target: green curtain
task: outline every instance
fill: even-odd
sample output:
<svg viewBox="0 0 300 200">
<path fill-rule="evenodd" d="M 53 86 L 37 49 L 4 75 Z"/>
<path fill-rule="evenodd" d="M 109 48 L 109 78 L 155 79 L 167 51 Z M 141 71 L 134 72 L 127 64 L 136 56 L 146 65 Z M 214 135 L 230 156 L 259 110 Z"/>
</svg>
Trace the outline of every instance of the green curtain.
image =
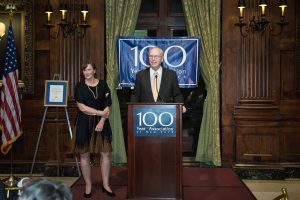
<svg viewBox="0 0 300 200">
<path fill-rule="evenodd" d="M 125 149 L 121 117 L 119 103 L 116 89 L 118 82 L 118 73 L 117 56 L 116 41 L 118 36 L 126 36 L 133 35 L 139 11 L 141 0 L 106 0 L 106 42 L 107 62 L 106 66 L 107 74 L 107 83 L 111 90 L 112 104 L 111 110 L 111 114 L 109 118 L 112 129 L 113 135 L 113 140 L 112 144 L 113 148 L 112 159 L 113 164 L 127 163 L 126 153 Z"/>
<path fill-rule="evenodd" d="M 219 121 L 220 100 L 219 87 L 220 76 L 219 74 L 220 64 L 220 37 L 221 29 L 220 25 L 221 19 L 221 0 L 182 0 L 188 32 L 190 36 L 200 36 L 202 47 L 200 55 L 201 72 L 206 86 L 207 94 L 203 109 L 203 115 L 196 156 L 196 160 L 209 165 L 221 166 L 220 134 Z"/>
</svg>

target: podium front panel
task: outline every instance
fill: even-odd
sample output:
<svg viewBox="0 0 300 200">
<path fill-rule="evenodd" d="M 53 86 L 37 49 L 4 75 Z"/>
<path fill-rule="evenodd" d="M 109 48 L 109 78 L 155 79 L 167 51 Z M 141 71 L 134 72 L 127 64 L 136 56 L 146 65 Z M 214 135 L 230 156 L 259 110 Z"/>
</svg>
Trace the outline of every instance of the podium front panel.
<svg viewBox="0 0 300 200">
<path fill-rule="evenodd" d="M 182 106 L 179 104 L 130 104 L 128 107 L 128 158 L 128 198 L 181 198 L 182 194 L 182 180 L 181 131 L 181 112 Z"/>
</svg>

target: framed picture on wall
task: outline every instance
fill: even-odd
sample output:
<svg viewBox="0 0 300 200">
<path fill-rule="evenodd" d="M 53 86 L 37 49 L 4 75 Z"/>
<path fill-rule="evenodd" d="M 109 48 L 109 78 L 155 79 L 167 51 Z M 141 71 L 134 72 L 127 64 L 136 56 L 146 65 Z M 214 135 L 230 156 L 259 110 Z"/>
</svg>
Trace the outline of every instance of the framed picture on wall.
<svg viewBox="0 0 300 200">
<path fill-rule="evenodd" d="M 17 61 L 19 65 L 19 79 L 23 84 L 22 93 L 29 94 L 34 94 L 34 71 L 33 60 L 34 56 L 33 49 L 33 0 L 24 1 L 22 0 L 14 0 L 12 1 L 0 1 L 0 77 L 2 74 L 3 65 L 5 57 L 4 55 L 5 53 L 7 39 L 8 29 L 11 22 L 15 40 L 17 52 Z M 9 8 L 11 5 L 14 9 L 11 14 Z"/>
<path fill-rule="evenodd" d="M 2 71 L 4 64 L 5 56 L 5 52 L 7 41 L 7 36 L 9 25 L 11 22 L 13 28 L 16 45 L 17 55 L 17 61 L 19 65 L 19 71 L 21 72 L 22 69 L 24 65 L 24 44 L 24 29 L 23 31 L 24 23 L 24 16 L 23 12 L 14 13 L 14 17 L 10 19 L 9 16 L 8 12 L 0 12 L 0 60 L 1 78 L 2 76 Z"/>
<path fill-rule="evenodd" d="M 68 86 L 68 81 L 50 80 L 46 80 L 45 83 L 45 89 L 44 102 L 44 106 L 62 106 L 66 107 L 67 106 L 67 102 L 68 94 L 67 96 Z"/>
</svg>

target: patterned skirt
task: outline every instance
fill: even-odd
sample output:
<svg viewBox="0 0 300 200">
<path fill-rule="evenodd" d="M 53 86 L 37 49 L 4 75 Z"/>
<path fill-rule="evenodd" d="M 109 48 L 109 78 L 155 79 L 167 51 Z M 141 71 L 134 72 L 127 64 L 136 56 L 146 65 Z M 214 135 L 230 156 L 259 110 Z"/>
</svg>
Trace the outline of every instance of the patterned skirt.
<svg viewBox="0 0 300 200">
<path fill-rule="evenodd" d="M 74 129 L 72 141 L 71 153 L 72 152 L 76 154 L 81 154 L 89 152 L 90 153 L 110 152 L 112 152 L 112 147 L 111 142 L 108 141 L 103 139 L 101 133 L 102 132 L 95 132 L 95 130 L 92 134 L 90 141 L 88 141 L 82 146 L 78 146 L 75 142 L 77 133 L 75 132 L 76 130 Z"/>
</svg>

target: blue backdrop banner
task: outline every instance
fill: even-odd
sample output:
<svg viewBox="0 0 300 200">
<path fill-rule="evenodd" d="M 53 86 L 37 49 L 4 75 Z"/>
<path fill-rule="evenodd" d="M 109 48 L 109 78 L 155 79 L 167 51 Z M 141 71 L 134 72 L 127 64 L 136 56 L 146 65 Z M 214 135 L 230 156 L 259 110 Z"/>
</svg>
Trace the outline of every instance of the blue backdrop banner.
<svg viewBox="0 0 300 200">
<path fill-rule="evenodd" d="M 200 38 L 194 37 L 154 37 L 156 38 L 150 37 L 119 37 L 117 42 L 118 48 L 119 79 L 119 87 L 133 87 L 135 82 L 135 77 L 137 72 L 146 68 L 149 67 L 149 49 L 154 46 L 160 47 L 164 52 L 164 56 L 163 67 L 171 69 L 176 71 L 178 79 L 179 85 L 182 88 L 192 88 L 198 86 L 198 79 L 200 70 L 198 68 L 199 64 L 200 52 Z"/>
</svg>

